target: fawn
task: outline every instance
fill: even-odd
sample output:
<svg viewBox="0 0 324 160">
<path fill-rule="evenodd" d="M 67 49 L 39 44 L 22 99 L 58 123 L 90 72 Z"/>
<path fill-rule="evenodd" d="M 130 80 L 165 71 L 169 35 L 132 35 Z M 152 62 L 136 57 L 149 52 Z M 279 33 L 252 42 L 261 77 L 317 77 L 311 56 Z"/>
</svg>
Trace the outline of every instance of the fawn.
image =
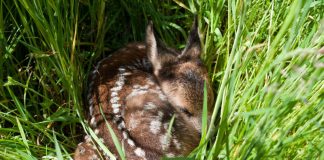
<svg viewBox="0 0 324 160">
<path fill-rule="evenodd" d="M 181 52 L 171 48 L 167 47 L 156 39 L 153 30 L 153 24 L 150 22 L 146 30 L 146 43 L 132 43 L 114 53 L 111 56 L 100 61 L 90 76 L 88 96 L 90 118 L 90 125 L 95 133 L 115 156 L 119 157 L 118 153 L 106 124 L 108 122 L 124 148 L 126 159 L 158 159 L 165 157 L 185 156 L 191 152 L 199 143 L 200 139 L 204 83 L 206 82 L 208 93 L 208 100 L 210 104 L 213 103 L 213 94 L 210 83 L 208 79 L 207 70 L 200 59 L 201 51 L 197 20 L 195 18 L 185 49 Z M 79 160 L 112 159 L 107 155 L 103 154 L 101 148 L 97 149 L 94 141 L 87 135 L 84 142 L 80 143 L 77 148 L 74 155 L 74 159 Z M 170 121 L 173 116 L 176 116 L 170 132 L 168 132 Z M 212 107 L 207 109 L 211 114 Z"/>
</svg>

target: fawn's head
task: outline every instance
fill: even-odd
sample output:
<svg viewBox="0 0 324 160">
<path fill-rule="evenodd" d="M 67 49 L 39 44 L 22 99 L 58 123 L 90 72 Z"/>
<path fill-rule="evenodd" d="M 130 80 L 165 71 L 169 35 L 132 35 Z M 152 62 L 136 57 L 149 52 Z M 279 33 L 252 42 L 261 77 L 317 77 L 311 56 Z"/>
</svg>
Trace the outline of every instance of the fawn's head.
<svg viewBox="0 0 324 160">
<path fill-rule="evenodd" d="M 185 48 L 181 53 L 175 50 L 167 47 L 156 39 L 154 33 L 152 23 L 149 23 L 146 32 L 146 43 L 148 59 L 152 63 L 154 74 L 158 81 L 163 91 L 168 98 L 169 101 L 188 122 L 200 132 L 201 126 L 202 108 L 203 104 L 204 82 L 206 82 L 208 92 L 209 104 L 213 104 L 213 94 L 210 83 L 209 84 L 207 70 L 200 59 L 201 50 L 199 34 L 198 33 L 198 24 L 197 19 L 195 19 Z M 212 110 L 211 105 L 208 105 L 208 113 L 210 114 Z"/>
</svg>

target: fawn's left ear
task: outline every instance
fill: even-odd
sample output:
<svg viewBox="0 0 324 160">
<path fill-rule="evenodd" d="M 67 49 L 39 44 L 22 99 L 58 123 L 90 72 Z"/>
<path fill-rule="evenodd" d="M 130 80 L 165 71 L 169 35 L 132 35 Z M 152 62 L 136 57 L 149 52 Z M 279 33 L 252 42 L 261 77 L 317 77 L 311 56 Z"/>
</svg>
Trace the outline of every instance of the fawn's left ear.
<svg viewBox="0 0 324 160">
<path fill-rule="evenodd" d="M 165 64 L 166 63 L 175 61 L 177 59 L 174 52 L 169 49 L 165 46 L 163 42 L 162 42 L 158 39 L 156 39 L 154 32 L 153 25 L 152 21 L 150 21 L 147 27 L 146 32 L 146 50 L 148 58 L 151 63 L 153 67 L 154 74 L 157 75 L 158 75 L 159 72 Z"/>
<path fill-rule="evenodd" d="M 146 45 L 147 55 L 149 60 L 152 64 L 153 66 L 153 70 L 155 71 L 161 69 L 161 65 L 162 65 L 160 62 L 159 57 L 157 40 L 156 40 L 153 28 L 153 22 L 151 21 L 150 20 L 146 29 Z"/>
<path fill-rule="evenodd" d="M 199 58 L 201 53 L 201 48 L 199 35 L 198 30 L 198 20 L 196 15 L 191 29 L 191 31 L 185 48 L 182 52 L 180 56 L 180 57 L 189 56 L 192 58 Z"/>
</svg>

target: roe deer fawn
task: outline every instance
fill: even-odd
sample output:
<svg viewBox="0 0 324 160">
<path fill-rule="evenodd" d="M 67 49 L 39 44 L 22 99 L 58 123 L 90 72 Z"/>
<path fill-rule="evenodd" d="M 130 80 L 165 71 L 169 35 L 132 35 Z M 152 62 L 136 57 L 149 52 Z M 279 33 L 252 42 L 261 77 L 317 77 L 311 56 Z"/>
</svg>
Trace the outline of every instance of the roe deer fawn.
<svg viewBox="0 0 324 160">
<path fill-rule="evenodd" d="M 190 153 L 199 144 L 200 138 L 204 84 L 206 82 L 209 98 L 209 102 L 213 104 L 213 93 L 208 78 L 207 71 L 200 59 L 201 52 L 197 21 L 195 20 L 186 46 L 182 53 L 167 47 L 156 39 L 154 33 L 151 21 L 146 30 L 146 44 L 136 43 L 130 44 L 110 56 L 100 61 L 91 75 L 90 79 L 88 97 L 90 117 L 90 125 L 96 134 L 113 154 L 118 157 L 118 153 L 106 124 L 106 119 L 124 148 L 126 159 L 159 159 L 165 156 L 167 157 L 184 156 Z M 74 158 L 77 160 L 100 159 L 111 159 L 108 155 L 103 154 L 101 149 L 96 149 L 97 144 L 91 140 L 90 136 L 86 136 L 85 141 L 79 144 L 75 152 Z M 170 120 L 175 115 L 174 123 L 172 124 L 171 135 L 168 131 Z M 213 109 L 209 107 L 209 113 Z"/>
</svg>

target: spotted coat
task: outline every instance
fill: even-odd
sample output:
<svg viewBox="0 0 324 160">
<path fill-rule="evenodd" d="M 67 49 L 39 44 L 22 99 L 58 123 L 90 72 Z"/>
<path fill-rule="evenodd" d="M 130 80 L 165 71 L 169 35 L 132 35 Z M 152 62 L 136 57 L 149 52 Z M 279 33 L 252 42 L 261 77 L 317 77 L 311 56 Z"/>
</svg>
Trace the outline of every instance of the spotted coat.
<svg viewBox="0 0 324 160">
<path fill-rule="evenodd" d="M 200 43 L 197 31 L 197 22 L 195 21 L 187 46 L 181 54 L 174 50 L 159 46 L 153 34 L 152 26 L 148 25 L 147 32 L 146 43 L 134 43 L 130 44 L 108 57 L 100 61 L 90 75 L 89 88 L 87 97 L 89 109 L 89 123 L 94 132 L 97 136 L 115 157 L 120 158 L 107 126 L 106 122 L 110 125 L 124 149 L 125 155 L 127 159 L 138 160 L 149 160 L 159 159 L 162 157 L 170 157 L 183 156 L 187 155 L 199 144 L 200 138 L 203 86 L 205 81 L 208 86 L 208 93 L 212 94 L 207 76 L 207 71 L 201 64 L 199 59 L 200 51 Z M 115 158 L 105 154 L 99 145 L 93 141 L 89 135 L 85 135 L 85 141 L 79 144 L 74 154 L 74 159 L 79 160 L 114 159 Z M 174 124 L 170 124 L 172 117 L 174 117 Z M 159 54 L 166 52 L 166 54 L 162 55 Z M 173 70 L 166 69 L 173 67 Z M 211 103 L 214 99 L 209 99 Z"/>
</svg>

